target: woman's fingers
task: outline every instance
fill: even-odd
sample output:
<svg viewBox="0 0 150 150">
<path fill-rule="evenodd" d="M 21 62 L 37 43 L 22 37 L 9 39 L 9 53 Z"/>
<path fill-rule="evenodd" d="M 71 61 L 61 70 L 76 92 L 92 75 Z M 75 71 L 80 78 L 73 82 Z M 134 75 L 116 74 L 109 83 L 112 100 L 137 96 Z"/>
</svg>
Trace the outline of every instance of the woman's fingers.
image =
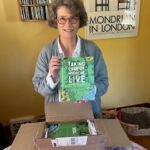
<svg viewBox="0 0 150 150">
<path fill-rule="evenodd" d="M 57 56 L 52 56 L 52 57 L 49 63 L 49 68 L 52 78 L 55 79 L 56 75 L 58 72 L 60 68 L 60 58 Z"/>
</svg>

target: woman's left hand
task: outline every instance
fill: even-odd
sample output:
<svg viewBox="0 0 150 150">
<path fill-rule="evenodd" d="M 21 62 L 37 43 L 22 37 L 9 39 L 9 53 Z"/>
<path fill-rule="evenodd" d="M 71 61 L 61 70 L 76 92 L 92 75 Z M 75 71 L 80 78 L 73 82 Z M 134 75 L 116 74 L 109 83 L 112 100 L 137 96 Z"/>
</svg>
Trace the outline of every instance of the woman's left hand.
<svg viewBox="0 0 150 150">
<path fill-rule="evenodd" d="M 83 100 L 79 100 L 79 101 L 74 102 L 76 103 L 87 103 L 87 101 Z"/>
</svg>

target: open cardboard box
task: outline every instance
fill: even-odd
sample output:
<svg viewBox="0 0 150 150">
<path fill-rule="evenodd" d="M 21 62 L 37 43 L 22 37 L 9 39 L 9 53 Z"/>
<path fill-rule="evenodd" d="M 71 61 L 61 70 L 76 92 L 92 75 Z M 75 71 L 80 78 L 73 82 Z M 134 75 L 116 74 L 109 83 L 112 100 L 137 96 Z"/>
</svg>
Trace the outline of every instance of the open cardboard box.
<svg viewBox="0 0 150 150">
<path fill-rule="evenodd" d="M 46 122 L 31 123 L 22 125 L 17 134 L 12 145 L 12 146 L 11 150 L 103 150 L 105 146 L 106 147 L 131 147 L 131 143 L 121 126 L 118 120 L 116 119 L 94 119 L 92 111 L 91 104 L 90 103 L 86 103 L 80 104 L 72 102 L 65 102 L 61 103 L 59 102 L 57 103 L 53 103 L 49 104 L 48 110 L 46 116 Z M 56 147 L 52 147 L 51 139 L 49 138 L 43 138 L 44 136 L 44 131 L 46 124 L 46 123 L 61 122 L 82 121 L 87 119 L 92 120 L 94 120 L 95 126 L 98 134 L 96 135 L 89 135 L 87 139 L 87 145 L 79 146 L 72 146 Z"/>
</svg>

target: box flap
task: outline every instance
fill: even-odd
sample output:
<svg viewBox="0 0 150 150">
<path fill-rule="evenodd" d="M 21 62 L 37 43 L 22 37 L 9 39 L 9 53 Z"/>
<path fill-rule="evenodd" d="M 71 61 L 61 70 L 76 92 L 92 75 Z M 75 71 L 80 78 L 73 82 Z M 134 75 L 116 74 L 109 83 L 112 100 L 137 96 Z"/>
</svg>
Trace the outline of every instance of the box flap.
<svg viewBox="0 0 150 150">
<path fill-rule="evenodd" d="M 50 139 L 36 139 L 35 143 L 36 143 L 37 148 L 40 150 L 104 150 L 104 145 L 105 144 L 101 143 L 101 139 L 99 143 L 95 144 L 96 142 L 93 141 L 93 143 L 90 143 L 86 145 L 80 146 L 66 146 L 56 147 L 52 147 L 52 145 Z"/>
<path fill-rule="evenodd" d="M 95 125 L 98 132 L 99 133 L 105 134 L 107 136 L 106 147 L 130 147 L 132 146 L 130 141 L 128 137 L 124 131 L 122 127 L 117 119 L 95 119 Z"/>
<path fill-rule="evenodd" d="M 11 150 L 35 150 L 35 141 L 34 143 L 35 138 L 41 138 L 43 136 L 43 132 L 45 125 L 45 123 L 43 122 L 39 122 L 41 123 L 29 123 L 21 125 L 21 126 L 12 144 Z"/>
<path fill-rule="evenodd" d="M 93 116 L 92 107 L 90 102 L 84 103 L 67 102 L 56 102 L 54 103 L 49 103 L 48 106 L 48 110 L 46 116 L 46 122 L 56 122 L 73 121 L 77 121 L 82 120 L 91 119 L 95 118 Z"/>
</svg>

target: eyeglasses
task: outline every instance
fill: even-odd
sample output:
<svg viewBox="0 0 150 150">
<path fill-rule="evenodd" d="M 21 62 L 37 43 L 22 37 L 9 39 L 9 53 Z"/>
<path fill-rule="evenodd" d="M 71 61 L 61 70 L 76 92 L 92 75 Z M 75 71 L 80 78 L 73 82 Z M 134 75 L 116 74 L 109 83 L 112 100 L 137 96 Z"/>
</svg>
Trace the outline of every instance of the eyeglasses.
<svg viewBox="0 0 150 150">
<path fill-rule="evenodd" d="M 64 24 L 68 21 L 67 20 L 72 24 L 76 24 L 78 22 L 79 18 L 80 17 L 74 16 L 73 16 L 69 18 L 65 18 L 64 16 L 59 16 L 61 17 L 57 17 L 57 22 L 60 24 Z"/>
</svg>

